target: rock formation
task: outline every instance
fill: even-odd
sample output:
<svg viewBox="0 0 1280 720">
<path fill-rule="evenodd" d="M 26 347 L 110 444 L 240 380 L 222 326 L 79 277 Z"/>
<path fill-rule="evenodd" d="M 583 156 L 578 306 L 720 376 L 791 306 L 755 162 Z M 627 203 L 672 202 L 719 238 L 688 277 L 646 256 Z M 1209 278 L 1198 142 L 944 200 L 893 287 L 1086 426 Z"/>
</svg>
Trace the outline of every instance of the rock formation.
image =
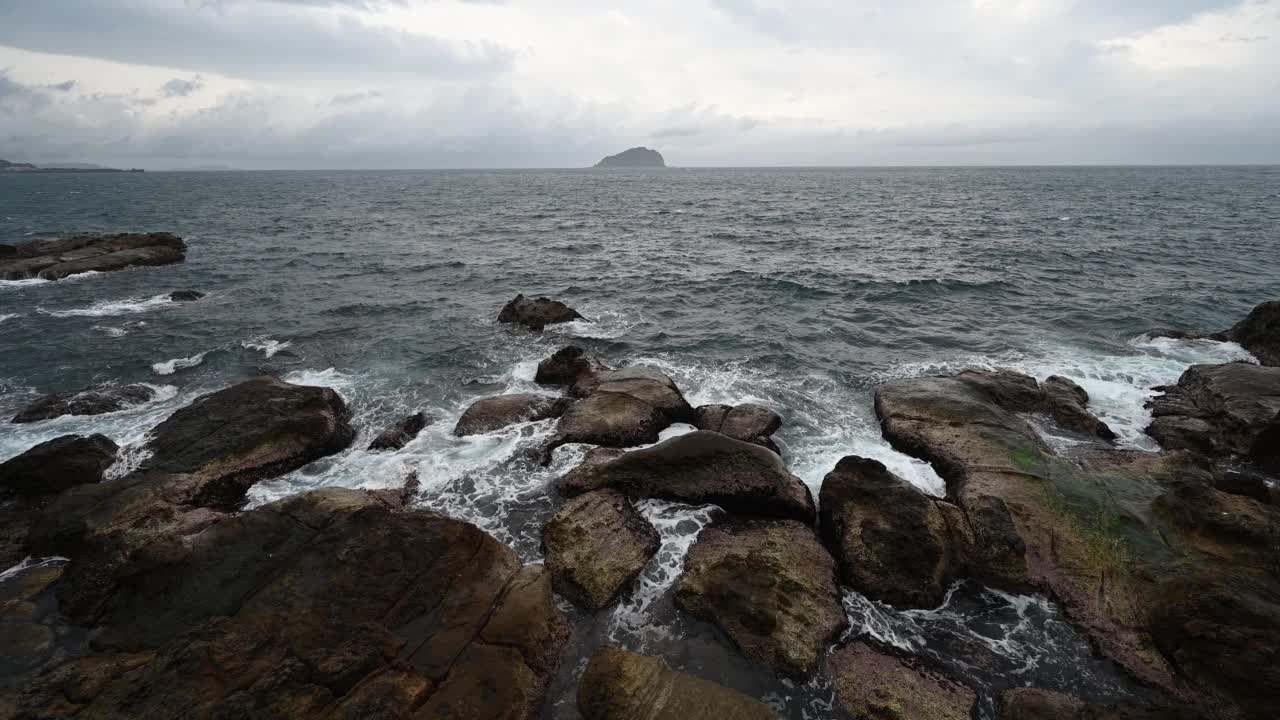
<svg viewBox="0 0 1280 720">
<path fill-rule="evenodd" d="M 596 168 L 615 167 L 665 167 L 665 160 L 659 152 L 643 147 L 635 147 L 618 154 L 605 157 L 596 164 Z"/>
<path fill-rule="evenodd" d="M 776 715 L 765 705 L 747 696 L 714 683 L 674 671 L 662 659 L 636 654 L 616 647 L 604 647 L 592 657 L 581 677 L 577 694 L 579 711 L 585 720 L 776 720 Z"/>
<path fill-rule="evenodd" d="M 453 432 L 455 436 L 462 436 L 491 432 L 514 424 L 560 417 L 571 403 L 571 399 L 532 394 L 507 394 L 478 399 L 459 418 Z"/>
<path fill-rule="evenodd" d="M 621 493 L 605 489 L 586 493 L 571 500 L 545 524 L 541 541 L 546 554 L 546 564 L 557 592 L 587 609 L 596 610 L 606 607 L 632 582 L 660 547 L 659 534 L 631 505 L 630 501 Z"/>
<path fill-rule="evenodd" d="M 779 414 L 758 404 L 745 403 L 736 406 L 720 405 L 707 405 L 697 407 L 694 424 L 698 429 L 716 432 L 740 440 L 760 445 L 780 454 L 779 449 L 771 436 L 782 427 L 783 421 Z"/>
<path fill-rule="evenodd" d="M 829 662 L 833 682 L 841 705 L 852 718 L 909 718 L 913 720 L 969 720 L 974 714 L 976 695 L 971 689 L 937 674 L 922 669 L 897 657 L 879 652 L 863 642 L 853 642 L 833 652 Z"/>
<path fill-rule="evenodd" d="M 399 450 L 415 439 L 420 432 L 433 421 L 425 413 L 419 412 L 405 417 L 386 429 L 371 442 L 368 449 L 372 451 L 385 450 Z"/>
<path fill-rule="evenodd" d="M 106 469 L 115 462 L 118 445 L 100 433 L 90 436 L 68 435 L 38 444 L 20 455 L 0 464 L 0 495 L 7 492 L 25 495 L 55 494 L 74 486 L 100 482 Z"/>
<path fill-rule="evenodd" d="M 13 246 L 11 251 L 0 252 L 0 278 L 10 280 L 37 277 L 49 280 L 58 280 L 70 275 L 92 271 L 101 272 L 114 271 L 136 266 L 152 266 L 173 264 L 184 261 L 187 245 L 178 237 L 170 233 L 126 234 L 108 235 L 78 235 L 60 239 L 40 240 Z"/>
<path fill-rule="evenodd" d="M 34 401 L 11 420 L 15 423 L 31 423 L 67 415 L 86 416 L 120 411 L 128 407 L 151 401 L 155 396 L 155 390 L 145 385 L 136 384 L 132 385 L 100 385 L 77 391 L 51 394 Z"/>
<path fill-rule="evenodd" d="M 585 319 L 577 311 L 561 302 L 543 297 L 530 300 L 520 293 L 502 308 L 498 316 L 498 322 L 519 324 L 536 331 L 541 331 L 548 325 L 569 322 L 574 320 Z"/>
</svg>

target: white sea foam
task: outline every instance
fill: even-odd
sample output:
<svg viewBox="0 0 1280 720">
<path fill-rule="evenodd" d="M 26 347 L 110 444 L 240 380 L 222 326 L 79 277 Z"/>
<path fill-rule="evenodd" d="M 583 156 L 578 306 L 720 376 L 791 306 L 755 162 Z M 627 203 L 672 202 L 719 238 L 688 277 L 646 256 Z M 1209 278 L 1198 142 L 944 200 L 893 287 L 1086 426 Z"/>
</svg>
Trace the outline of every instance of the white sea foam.
<svg viewBox="0 0 1280 720">
<path fill-rule="evenodd" d="M 117 338 L 122 337 L 128 334 L 128 330 L 124 327 L 115 327 L 109 326 L 95 325 L 91 328 L 102 332 L 110 337 Z"/>
<path fill-rule="evenodd" d="M 615 339 L 625 336 L 635 327 L 643 321 L 643 317 L 637 310 L 623 311 L 608 309 L 598 309 L 588 306 L 581 309 L 581 313 L 588 319 L 575 321 L 547 326 L 544 332 L 549 335 L 559 335 L 573 337 L 599 339 Z"/>
<path fill-rule="evenodd" d="M 0 324 L 8 320 L 20 317 L 22 315 L 14 313 L 8 314 L 0 314 Z"/>
<path fill-rule="evenodd" d="M 28 555 L 18 564 L 0 572 L 0 584 L 14 578 L 28 570 L 43 567 L 63 564 L 69 562 L 69 559 L 61 556 L 53 556 L 42 558 L 34 558 Z"/>
<path fill-rule="evenodd" d="M 145 312 L 173 302 L 167 293 L 146 298 L 129 298 L 122 300 L 96 302 L 88 307 L 63 310 L 47 310 L 43 308 L 37 308 L 38 312 L 55 317 L 103 317 Z"/>
<path fill-rule="evenodd" d="M 280 350 L 290 347 L 291 343 L 287 341 L 282 342 L 277 340 L 266 338 L 260 338 L 253 340 L 245 341 L 240 344 L 243 348 L 261 352 L 266 358 L 270 358 L 277 354 Z"/>
<path fill-rule="evenodd" d="M 180 369 L 186 369 L 200 365 L 209 351 L 205 351 L 190 357 L 172 359 L 164 362 L 156 363 L 151 366 L 153 371 L 160 375 L 171 375 Z"/>
<path fill-rule="evenodd" d="M 354 388 L 357 382 L 357 377 L 331 368 L 323 370 L 301 370 L 291 372 L 284 376 L 283 380 L 294 384 L 308 386 L 327 387 L 333 389 L 344 396 Z"/>
<path fill-rule="evenodd" d="M 13 280 L 0 280 L 0 289 L 17 289 L 46 284 L 53 282 L 42 278 L 24 278 Z"/>
</svg>

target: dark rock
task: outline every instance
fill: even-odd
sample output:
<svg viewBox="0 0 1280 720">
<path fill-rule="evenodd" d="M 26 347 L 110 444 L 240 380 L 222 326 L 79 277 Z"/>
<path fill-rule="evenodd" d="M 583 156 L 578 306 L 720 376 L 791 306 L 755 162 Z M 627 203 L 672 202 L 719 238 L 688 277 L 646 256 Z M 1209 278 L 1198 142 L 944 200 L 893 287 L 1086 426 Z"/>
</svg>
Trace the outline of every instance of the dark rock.
<svg viewBox="0 0 1280 720">
<path fill-rule="evenodd" d="M 31 277 L 58 280 L 70 275 L 92 271 L 103 272 L 119 270 L 135 266 L 152 266 L 176 263 L 185 260 L 186 244 L 178 237 L 170 233 L 147 233 L 149 234 L 80 235 L 59 239 L 40 240 L 15 246 L 15 252 L 0 261 L 0 279 L 21 279 Z"/>
<path fill-rule="evenodd" d="M 1245 318 L 1221 335 L 1225 339 L 1231 340 L 1239 344 L 1251 353 L 1265 366 L 1280 366 L 1280 301 L 1270 301 L 1257 305 Z"/>
<path fill-rule="evenodd" d="M 0 647 L 5 648 L 0 654 L 0 677 L 15 678 L 46 665 L 53 659 L 58 649 L 55 642 L 57 634 L 56 611 L 53 603 L 43 602 L 42 598 L 61 577 L 65 568 L 60 564 L 39 564 L 19 569 L 8 569 L 0 585 Z"/>
<path fill-rule="evenodd" d="M 840 704 L 851 717 L 890 720 L 971 720 L 976 703 L 976 695 L 969 687 L 922 669 L 899 658 L 876 651 L 863 642 L 853 642 L 834 652 L 829 661 L 832 678 Z"/>
<path fill-rule="evenodd" d="M 647 368 L 626 368 L 592 374 L 586 382 L 579 382 L 574 389 L 575 394 L 585 397 L 568 408 L 558 423 L 555 437 L 548 447 L 548 451 L 565 443 L 584 443 L 614 447 L 627 447 L 656 442 L 662 430 L 674 423 L 692 421 L 694 412 L 672 380 L 661 372 Z"/>
<path fill-rule="evenodd" d="M 585 493 L 571 500 L 547 522 L 543 529 L 542 542 L 546 555 L 546 564 L 556 591 L 583 607 L 594 610 L 606 607 L 636 578 L 660 547 L 658 532 L 634 510 L 626 496 L 611 489 Z"/>
<path fill-rule="evenodd" d="M 0 490 L 26 495 L 53 494 L 78 485 L 101 482 L 105 470 L 114 463 L 118 447 L 112 440 L 100 434 L 89 436 L 68 435 L 38 444 L 20 455 L 0 464 Z"/>
<path fill-rule="evenodd" d="M 74 659 L 23 684 L 17 705 L 20 717 L 409 717 L 534 717 L 568 632 L 564 616 L 555 608 L 547 575 L 540 565 L 522 568 L 511 550 L 470 524 L 428 512 L 394 511 L 368 492 L 326 488 L 223 519 L 193 536 L 164 535 L 130 558 L 94 623 L 101 626 L 90 656 Z"/>
<path fill-rule="evenodd" d="M 1088 704 L 1072 696 L 1053 691 L 1029 688 L 1016 688 L 1005 692 L 1001 698 L 1000 720 L 1203 720 L 1204 715 L 1190 708 L 1172 705 L 1140 705 L 1129 703 L 1110 705 Z"/>
<path fill-rule="evenodd" d="M 571 402 L 569 398 L 555 397 L 533 394 L 510 394 L 482 398 L 474 402 L 460 417 L 453 431 L 454 435 L 461 436 L 491 432 L 514 424 L 555 418 L 563 415 Z"/>
<path fill-rule="evenodd" d="M 657 151 L 642 147 L 635 147 L 618 154 L 605 157 L 595 167 L 665 167 L 665 162 L 661 154 Z"/>
<path fill-rule="evenodd" d="M 544 297 L 531 300 L 520 294 L 504 306 L 498 317 L 498 323 L 513 323 L 523 325 L 531 329 L 541 331 L 546 325 L 569 322 L 574 320 L 585 319 L 577 311 L 561 302 Z"/>
<path fill-rule="evenodd" d="M 1166 448 L 1194 450 L 1212 457 L 1255 453 L 1255 444 L 1280 413 L 1280 368 L 1243 363 L 1227 363 L 1218 365 L 1193 365 L 1184 372 L 1175 387 L 1148 402 L 1154 419 L 1146 431 Z"/>
<path fill-rule="evenodd" d="M 809 527 L 796 521 L 752 521 L 713 525 L 703 530 L 687 554 L 684 571 L 676 585 L 675 600 L 678 607 L 721 628 L 748 657 L 764 663 L 776 672 L 799 679 L 813 673 L 823 652 L 848 624 L 835 578 L 835 563 Z"/>
<path fill-rule="evenodd" d="M 13 419 L 13 423 L 31 423 L 67 415 L 85 416 L 116 412 L 152 400 L 156 391 L 145 385 L 107 385 L 90 387 L 80 391 L 50 394 L 30 404 Z"/>
<path fill-rule="evenodd" d="M 593 655 L 580 679 L 577 696 L 579 712 L 585 720 L 775 720 L 777 716 L 765 705 L 743 694 L 708 681 L 674 671 L 660 658 L 639 655 L 616 647 L 603 647 Z"/>
<path fill-rule="evenodd" d="M 934 607 L 938 605 L 955 573 L 947 520 L 934 500 L 891 472 L 877 461 L 848 455 L 824 479 L 819 497 L 821 538 L 836 560 L 843 581 L 871 598 L 906 607 Z"/>
<path fill-rule="evenodd" d="M 419 433 L 432 421 L 425 413 L 419 412 L 402 419 L 386 429 L 370 443 L 368 449 L 372 451 L 385 450 L 399 450 L 416 438 Z"/>
<path fill-rule="evenodd" d="M 771 437 L 783 424 L 782 417 L 770 409 L 751 403 L 745 403 L 737 406 L 717 405 L 708 405 L 697 408 L 694 423 L 698 429 L 714 431 L 736 439 L 761 445 L 777 453 L 779 449 Z"/>
<path fill-rule="evenodd" d="M 669 439 L 655 446 L 625 453 L 613 459 L 586 463 L 562 477 L 557 485 L 562 494 L 571 495 L 608 487 L 635 498 L 656 497 L 694 504 L 713 503 L 732 513 L 796 519 L 810 524 L 814 518 L 814 503 L 806 485 L 790 473 L 777 455 L 763 448 L 708 431 L 696 431 Z"/>
<path fill-rule="evenodd" d="M 177 302 L 190 302 L 199 300 L 206 296 L 205 294 L 197 291 L 189 290 L 178 290 L 170 293 L 170 300 Z"/>
<path fill-rule="evenodd" d="M 595 375 L 608 369 L 596 358 L 578 346 L 568 346 L 556 352 L 548 358 L 539 363 L 535 377 L 535 382 L 542 385 L 559 386 L 574 388 L 582 383 L 584 389 L 593 388 Z M 575 397 L 583 397 L 586 393 L 573 392 Z"/>
<path fill-rule="evenodd" d="M 1095 436 L 1110 441 L 1116 439 L 1116 434 L 1102 421 L 1090 413 L 1086 408 L 1089 398 L 1087 392 L 1072 380 L 1059 376 L 1051 376 L 1041 384 L 1046 412 L 1061 426 L 1072 431 Z"/>
<path fill-rule="evenodd" d="M 1249 458 L 1265 470 L 1280 477 L 1280 412 L 1260 432 L 1248 454 Z"/>
<path fill-rule="evenodd" d="M 1273 500 L 1273 494 L 1266 477 L 1259 473 L 1247 470 L 1229 470 L 1224 472 L 1219 476 L 1214 478 L 1213 486 L 1223 492 L 1250 498 L 1265 504 L 1271 504 Z"/>
</svg>

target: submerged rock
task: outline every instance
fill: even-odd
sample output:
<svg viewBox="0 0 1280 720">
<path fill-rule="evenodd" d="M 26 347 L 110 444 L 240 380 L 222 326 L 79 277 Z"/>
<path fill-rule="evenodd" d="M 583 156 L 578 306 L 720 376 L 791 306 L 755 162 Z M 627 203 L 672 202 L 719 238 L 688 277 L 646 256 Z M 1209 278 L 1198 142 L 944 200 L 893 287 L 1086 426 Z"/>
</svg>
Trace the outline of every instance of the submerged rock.
<svg viewBox="0 0 1280 720">
<path fill-rule="evenodd" d="M 659 535 L 652 525 L 637 513 L 626 496 L 612 490 L 600 490 L 581 495 L 571 500 L 547 522 L 543 529 L 542 542 L 546 557 L 546 564 L 556 591 L 583 607 L 594 610 L 606 607 L 636 578 L 660 547 Z"/>
<path fill-rule="evenodd" d="M 11 420 L 15 423 L 31 423 L 55 418 L 66 415 L 85 416 L 115 412 L 152 400 L 157 392 L 152 388 L 142 384 L 124 385 L 103 384 L 77 391 L 50 394 L 33 402 Z"/>
<path fill-rule="evenodd" d="M 704 529 L 688 552 L 684 570 L 675 588 L 675 602 L 680 608 L 721 628 L 746 656 L 766 664 L 776 672 L 801 679 L 815 672 L 821 654 L 848 624 L 835 578 L 835 563 L 808 526 L 799 522 L 755 520 L 714 525 Z"/>
<path fill-rule="evenodd" d="M 593 655 L 580 679 L 577 696 L 579 712 L 585 720 L 775 720 L 777 716 L 765 705 L 745 695 L 717 684 L 672 670 L 661 658 L 640 655 L 616 647 L 603 647 Z"/>
<path fill-rule="evenodd" d="M 92 623 L 100 627 L 90 656 L 73 659 L 24 683 L 17 704 L 19 716 L 343 718 L 388 717 L 533 717 L 568 633 L 567 621 L 554 605 L 549 579 L 541 566 L 521 567 L 513 552 L 472 525 L 432 513 L 397 511 L 366 491 L 326 488 L 226 518 L 191 536 L 163 535 L 130 559 Z"/>
<path fill-rule="evenodd" d="M 509 394 L 482 398 L 471 404 L 458 420 L 453 432 L 456 437 L 490 432 L 518 423 L 543 420 L 562 416 L 571 402 L 571 399 L 532 394 Z"/>
<path fill-rule="evenodd" d="M 916 607 L 934 607 L 939 604 L 957 570 L 946 516 L 937 502 L 894 474 L 877 461 L 848 455 L 824 479 L 819 497 L 821 537 L 836 559 L 844 582 L 871 598 L 901 606 Z"/>
<path fill-rule="evenodd" d="M 186 245 L 179 237 L 170 233 L 156 233 L 138 234 L 126 233 L 109 235 L 84 234 L 60 239 L 40 240 L 15 246 L 12 252 L 0 256 L 0 278 L 10 280 L 37 277 L 49 280 L 58 280 L 70 275 L 93 271 L 98 272 L 114 271 L 136 266 L 151 266 L 172 264 L 185 260 Z"/>
<path fill-rule="evenodd" d="M 851 717 L 891 720 L 969 720 L 973 715 L 977 697 L 970 688 L 934 673 L 919 668 L 899 658 L 876 651 L 863 642 L 854 642 L 835 651 L 829 661 L 832 678 L 840 704 Z"/>
<path fill-rule="evenodd" d="M 753 403 L 745 403 L 736 406 L 720 405 L 707 405 L 697 408 L 694 424 L 698 429 L 717 432 L 736 439 L 760 445 L 780 454 L 779 449 L 772 439 L 772 435 L 784 424 L 781 416 L 769 409 Z"/>
<path fill-rule="evenodd" d="M 177 302 L 190 302 L 197 301 L 205 297 L 205 294 L 194 290 L 180 290 L 171 292 L 169 296 L 172 301 Z"/>
<path fill-rule="evenodd" d="M 386 429 L 370 443 L 368 449 L 372 451 L 385 450 L 399 450 L 415 439 L 420 432 L 432 421 L 424 412 L 418 412 L 402 419 Z"/>
<path fill-rule="evenodd" d="M 101 482 L 105 471 L 115 462 L 118 445 L 100 433 L 90 436 L 67 435 L 36 445 L 25 452 L 0 464 L 0 490 L 25 495 L 55 494 L 74 486 Z"/>
<path fill-rule="evenodd" d="M 519 324 L 540 332 L 547 325 L 568 322 L 585 318 L 575 310 L 561 302 L 543 297 L 531 300 L 520 294 L 506 304 L 498 315 L 498 322 Z"/>
<path fill-rule="evenodd" d="M 806 485 L 791 473 L 776 454 L 759 446 L 707 431 L 696 431 L 669 439 L 653 447 L 627 452 L 614 458 L 585 463 L 561 478 L 556 485 L 561 492 L 570 496 L 607 487 L 637 498 L 656 497 L 693 504 L 715 503 L 731 513 L 795 519 L 811 524 L 815 514 L 813 500 Z"/>
</svg>

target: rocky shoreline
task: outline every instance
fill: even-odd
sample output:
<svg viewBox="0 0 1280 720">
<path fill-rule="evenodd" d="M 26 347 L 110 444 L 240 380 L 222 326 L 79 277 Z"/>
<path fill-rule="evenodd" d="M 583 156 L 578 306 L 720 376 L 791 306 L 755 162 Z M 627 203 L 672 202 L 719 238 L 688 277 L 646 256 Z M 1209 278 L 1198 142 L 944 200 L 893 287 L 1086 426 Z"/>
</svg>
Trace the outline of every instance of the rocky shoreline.
<svg viewBox="0 0 1280 720">
<path fill-rule="evenodd" d="M 556 423 L 541 460 L 566 443 L 592 445 L 584 460 L 546 489 L 563 500 L 541 531 L 546 564 L 521 565 L 514 552 L 472 524 L 416 507 L 417 478 L 387 492 L 323 488 L 244 511 L 251 486 L 349 448 L 357 435 L 346 402 L 334 391 L 261 376 L 199 398 L 152 429 L 139 467 L 121 478 L 103 476 L 119 449 L 105 436 L 58 438 L 0 464 L 0 567 L 16 567 L 0 577 L 0 718 L 548 718 L 547 688 L 567 671 L 576 681 L 577 710 L 585 719 L 774 717 L 774 709 L 737 691 L 673 670 L 663 661 L 573 634 L 570 614 L 596 612 L 616 602 L 660 549 L 657 530 L 634 507 L 650 498 L 721 507 L 690 549 L 672 595 L 679 612 L 715 628 L 745 661 L 795 683 L 818 677 L 832 686 L 839 717 L 961 719 L 975 715 L 976 692 L 935 666 L 847 630 L 843 587 L 897 608 L 933 608 L 958 579 L 1051 596 L 1096 650 L 1146 689 L 1133 703 L 1104 706 L 1042 688 L 1009 690 L 998 705 L 1003 718 L 1271 718 L 1280 704 L 1280 505 L 1275 483 L 1280 440 L 1280 370 L 1265 362 L 1276 343 L 1275 303 L 1263 304 L 1231 333 L 1265 363 L 1194 366 L 1152 401 L 1154 454 L 1115 448 L 1110 428 L 1088 411 L 1089 395 L 1066 379 L 979 370 L 886 382 L 875 390 L 875 410 L 885 438 L 898 450 L 931 463 L 946 482 L 945 498 L 927 496 L 874 460 L 848 455 L 828 473 L 815 500 L 772 439 L 785 418 L 759 404 L 691 406 L 673 379 L 649 366 L 611 368 L 580 347 L 563 348 L 539 364 L 536 379 L 548 392 L 478 399 L 459 419 L 453 433 L 467 436 L 533 420 Z M 102 386 L 41 398 L 13 421 L 110 411 L 145 400 L 139 386 Z M 498 317 L 535 332 L 582 316 L 561 302 L 519 296 Z M 432 421 L 420 412 L 396 423 L 373 442 L 379 452 L 397 452 Z M 1028 418 L 1044 419 L 1082 440 L 1071 454 L 1052 450 Z M 584 667 L 562 668 L 571 651 L 592 658 Z M 676 423 L 695 430 L 662 439 Z"/>
<path fill-rule="evenodd" d="M 38 240 L 17 245 L 0 245 L 0 280 L 18 280 L 37 278 L 48 280 L 60 280 L 69 276 L 89 272 L 109 272 L 135 267 L 168 265 L 184 261 L 187 247 L 182 239 L 171 233 L 159 233 L 84 234 L 54 239 Z M 194 299 L 188 291 L 186 299 Z"/>
</svg>

